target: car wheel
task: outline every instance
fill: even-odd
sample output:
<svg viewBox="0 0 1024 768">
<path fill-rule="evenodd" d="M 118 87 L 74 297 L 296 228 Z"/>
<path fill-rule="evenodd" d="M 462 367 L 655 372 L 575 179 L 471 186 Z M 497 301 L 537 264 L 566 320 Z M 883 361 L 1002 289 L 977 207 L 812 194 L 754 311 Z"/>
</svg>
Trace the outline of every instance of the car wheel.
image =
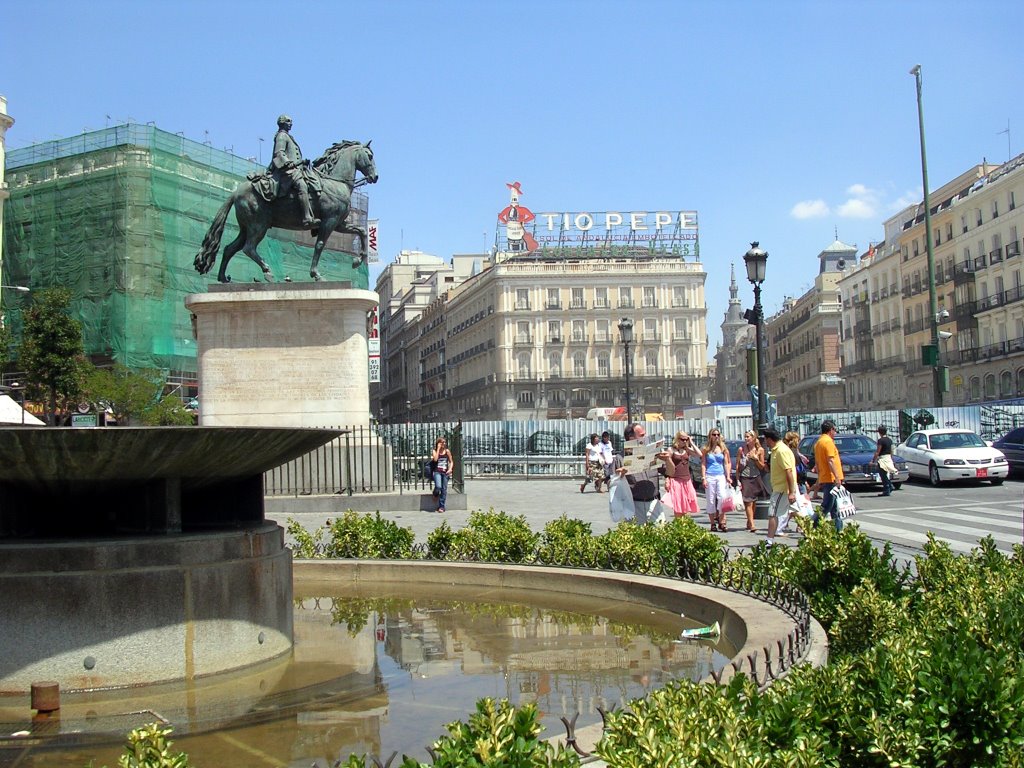
<svg viewBox="0 0 1024 768">
<path fill-rule="evenodd" d="M 993 478 L 990 483 L 994 486 L 998 486 L 1003 484 L 1004 480 L 1003 478 Z"/>
<path fill-rule="evenodd" d="M 903 483 L 901 482 L 894 482 L 892 487 L 896 490 L 900 490 L 900 487 L 901 489 Z"/>
<path fill-rule="evenodd" d="M 941 481 L 938 469 L 935 463 L 933 461 L 929 466 L 929 478 L 930 482 L 933 486 L 938 487 L 941 483 Z"/>
</svg>

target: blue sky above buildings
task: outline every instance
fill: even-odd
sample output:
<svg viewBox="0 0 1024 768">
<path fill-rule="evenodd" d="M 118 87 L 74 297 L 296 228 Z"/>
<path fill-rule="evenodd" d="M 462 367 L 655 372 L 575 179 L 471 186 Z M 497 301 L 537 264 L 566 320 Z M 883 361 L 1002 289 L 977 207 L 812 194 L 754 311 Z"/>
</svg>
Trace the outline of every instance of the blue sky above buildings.
<svg viewBox="0 0 1024 768">
<path fill-rule="evenodd" d="M 509 202 L 505 182 L 521 181 L 522 203 L 535 211 L 698 210 L 712 349 L 727 302 L 730 262 L 743 275 L 741 256 L 755 238 L 770 254 L 764 298 L 769 313 L 810 286 L 818 268 L 817 254 L 838 237 L 863 249 L 883 237 L 883 219 L 922 196 L 913 64 L 922 64 L 930 183 L 935 188 L 984 158 L 999 163 L 1024 149 L 1019 50 L 1024 7 L 1018 2 L 673 2 L 292 2 L 37 2 L 5 5 L 0 86 L 16 123 L 7 134 L 10 149 L 132 119 L 267 162 L 278 114 L 290 113 L 305 154 L 313 157 L 340 138 L 373 139 L 381 182 L 369 188 L 371 217 L 380 219 L 380 256 L 386 261 L 406 247 L 441 255 L 482 251 L 494 242 L 497 213 Z M 740 295 L 753 303 L 745 280 Z"/>
</svg>

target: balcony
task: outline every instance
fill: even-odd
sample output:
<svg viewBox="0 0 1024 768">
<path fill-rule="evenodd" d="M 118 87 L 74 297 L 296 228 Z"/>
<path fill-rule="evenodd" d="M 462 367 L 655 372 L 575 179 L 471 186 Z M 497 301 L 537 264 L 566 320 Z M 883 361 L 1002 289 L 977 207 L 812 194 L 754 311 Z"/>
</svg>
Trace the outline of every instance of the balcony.
<svg viewBox="0 0 1024 768">
<path fill-rule="evenodd" d="M 514 345 L 528 345 L 533 343 L 532 334 L 517 334 L 514 338 Z"/>
<path fill-rule="evenodd" d="M 1006 244 L 1005 249 L 1005 254 L 1006 258 L 1010 258 L 1019 255 L 1020 251 L 1020 245 L 1018 241 L 1014 241 Z"/>
<path fill-rule="evenodd" d="M 563 344 L 563 338 L 559 335 L 551 335 L 548 339 L 548 345 Z"/>
<path fill-rule="evenodd" d="M 973 282 L 974 278 L 974 266 L 973 262 L 965 261 L 954 266 L 953 281 L 955 286 Z"/>
<path fill-rule="evenodd" d="M 573 332 L 569 338 L 569 344 L 587 344 L 589 340 L 588 334 L 584 332 Z"/>
<path fill-rule="evenodd" d="M 570 309 L 576 310 L 581 309 L 586 309 L 587 307 L 585 300 L 579 299 L 573 299 L 570 304 Z"/>
<path fill-rule="evenodd" d="M 877 302 L 879 299 L 879 291 L 873 291 L 871 294 L 871 299 L 872 303 Z"/>
<path fill-rule="evenodd" d="M 618 308 L 622 309 L 625 308 L 635 308 L 635 304 L 631 298 L 619 297 Z"/>
<path fill-rule="evenodd" d="M 657 332 L 644 332 L 641 337 L 641 341 L 645 343 L 657 342 L 660 341 L 661 334 Z"/>
<path fill-rule="evenodd" d="M 979 271 L 985 269 L 987 265 L 987 257 L 985 254 L 974 259 L 973 263 L 973 267 L 974 271 Z"/>
<path fill-rule="evenodd" d="M 687 308 L 691 305 L 688 300 L 683 298 L 674 298 L 672 302 L 672 308 Z"/>
<path fill-rule="evenodd" d="M 545 308 L 549 310 L 560 310 L 562 307 L 561 301 L 556 299 L 554 300 L 548 299 L 545 304 Z"/>
<path fill-rule="evenodd" d="M 976 311 L 980 312 L 1002 306 L 1005 302 L 1005 293 L 997 293 L 990 296 L 979 299 L 976 303 Z"/>
<path fill-rule="evenodd" d="M 531 309 L 530 302 L 528 301 L 520 301 L 515 301 L 515 310 L 520 311 L 527 311 Z"/>
<path fill-rule="evenodd" d="M 989 252 L 988 256 L 990 265 L 998 263 L 1003 261 L 1003 249 L 1000 247 Z"/>
<path fill-rule="evenodd" d="M 610 304 L 607 298 L 595 298 L 594 303 L 594 309 L 605 309 L 610 307 Z"/>
<path fill-rule="evenodd" d="M 881 299 L 887 298 L 889 294 L 889 290 L 888 287 L 884 287 L 880 289 L 879 295 Z"/>
<path fill-rule="evenodd" d="M 1024 353 L 1024 336 L 1018 338 L 993 344 L 962 350 L 958 351 L 960 362 L 965 363 L 975 362 L 1012 354 Z"/>
<path fill-rule="evenodd" d="M 656 300 L 652 298 L 644 298 L 642 302 L 642 308 L 655 308 L 658 306 Z"/>
</svg>

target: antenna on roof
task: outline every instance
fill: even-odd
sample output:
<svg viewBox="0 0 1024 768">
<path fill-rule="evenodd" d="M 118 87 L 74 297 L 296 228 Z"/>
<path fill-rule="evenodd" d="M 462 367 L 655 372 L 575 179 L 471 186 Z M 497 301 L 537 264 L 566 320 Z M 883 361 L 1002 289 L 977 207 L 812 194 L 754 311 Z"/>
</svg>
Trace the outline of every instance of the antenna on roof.
<svg viewBox="0 0 1024 768">
<path fill-rule="evenodd" d="M 838 228 L 834 224 L 835 238 L 838 242 Z"/>
<path fill-rule="evenodd" d="M 1008 161 L 1012 158 L 1011 145 L 1011 141 L 1010 122 L 1008 117 L 1007 122 L 1007 127 L 1005 130 L 997 132 L 996 135 L 1007 134 L 1008 156 Z"/>
</svg>

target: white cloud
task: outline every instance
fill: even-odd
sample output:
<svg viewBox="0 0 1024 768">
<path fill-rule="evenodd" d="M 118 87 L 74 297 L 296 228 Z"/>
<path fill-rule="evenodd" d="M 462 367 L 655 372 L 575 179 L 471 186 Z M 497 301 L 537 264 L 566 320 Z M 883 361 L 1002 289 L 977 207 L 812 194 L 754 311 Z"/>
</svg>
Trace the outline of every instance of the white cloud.
<svg viewBox="0 0 1024 768">
<path fill-rule="evenodd" d="M 911 205 L 917 205 L 922 201 L 923 193 L 919 190 L 912 190 L 904 193 L 889 205 L 889 209 L 894 212 L 900 211 Z"/>
<path fill-rule="evenodd" d="M 846 188 L 846 193 L 849 197 L 846 201 L 837 207 L 836 211 L 837 215 L 843 218 L 869 219 L 877 216 L 880 206 L 880 196 L 877 191 L 863 184 L 855 183 Z"/>
<path fill-rule="evenodd" d="M 850 198 L 836 209 L 837 213 L 840 217 L 847 218 L 867 219 L 875 217 L 877 213 L 877 208 L 873 200 L 858 198 Z"/>
<path fill-rule="evenodd" d="M 794 218 L 804 220 L 802 219 L 823 218 L 829 214 L 829 207 L 822 199 L 801 201 L 794 205 L 789 214 Z"/>
</svg>

